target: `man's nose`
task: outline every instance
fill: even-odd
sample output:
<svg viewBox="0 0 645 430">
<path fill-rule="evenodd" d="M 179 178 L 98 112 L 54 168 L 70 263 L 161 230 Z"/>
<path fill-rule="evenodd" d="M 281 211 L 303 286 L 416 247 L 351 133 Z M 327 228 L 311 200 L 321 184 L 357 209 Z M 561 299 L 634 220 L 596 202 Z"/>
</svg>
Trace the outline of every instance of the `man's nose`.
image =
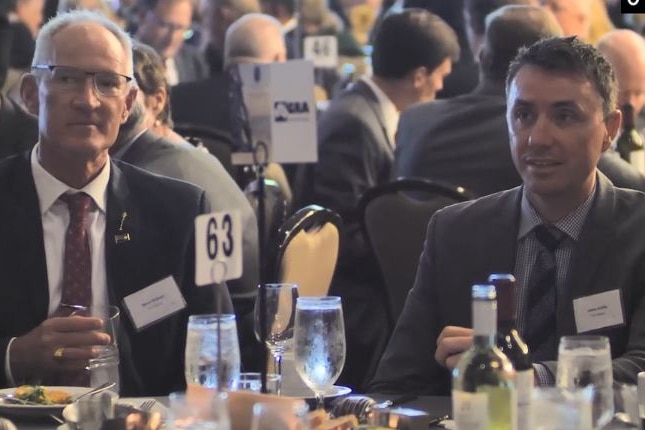
<svg viewBox="0 0 645 430">
<path fill-rule="evenodd" d="M 531 128 L 528 141 L 529 145 L 537 146 L 540 145 L 547 145 L 551 143 L 552 139 L 551 127 L 551 123 L 545 115 L 539 115 L 532 128 Z"/>
<path fill-rule="evenodd" d="M 85 107 L 94 108 L 98 107 L 100 103 L 99 96 L 96 90 L 96 87 L 94 83 L 93 77 L 87 75 L 87 78 L 81 83 L 77 89 L 75 94 L 74 101 L 77 106 L 81 106 Z"/>
</svg>

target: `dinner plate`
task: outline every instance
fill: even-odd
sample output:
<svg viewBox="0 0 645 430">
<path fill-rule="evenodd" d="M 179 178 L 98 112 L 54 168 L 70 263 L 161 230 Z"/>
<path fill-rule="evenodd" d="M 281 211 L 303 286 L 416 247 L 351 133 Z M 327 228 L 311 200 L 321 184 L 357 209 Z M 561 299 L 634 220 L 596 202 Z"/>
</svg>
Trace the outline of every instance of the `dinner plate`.
<svg viewBox="0 0 645 430">
<path fill-rule="evenodd" d="M 66 405 L 28 405 L 8 403 L 0 399 L 0 414 L 4 414 L 28 416 L 44 416 L 54 414 L 61 414 Z M 73 398 L 90 390 L 90 387 L 45 386 L 42 388 L 61 390 L 69 392 Z M 7 389 L 0 389 L 0 396 L 13 394 L 17 388 L 9 388 Z"/>
<path fill-rule="evenodd" d="M 315 399 L 315 393 L 307 387 L 289 387 L 284 389 L 283 390 L 282 395 L 286 396 L 311 400 Z M 333 385 L 324 395 L 325 399 L 330 399 L 346 395 L 351 393 L 351 388 L 344 386 L 339 386 Z"/>
</svg>

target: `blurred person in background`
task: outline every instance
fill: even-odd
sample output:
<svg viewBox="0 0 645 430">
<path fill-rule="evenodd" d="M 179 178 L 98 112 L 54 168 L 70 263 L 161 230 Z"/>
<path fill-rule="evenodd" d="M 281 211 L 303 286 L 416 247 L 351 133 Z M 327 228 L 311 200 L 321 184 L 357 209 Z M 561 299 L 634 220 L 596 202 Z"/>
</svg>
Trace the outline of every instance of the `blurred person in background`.
<svg viewBox="0 0 645 430">
<path fill-rule="evenodd" d="M 201 27 L 205 45 L 204 48 L 204 56 L 209 69 L 209 76 L 217 75 L 222 73 L 224 68 L 224 52 L 225 36 L 229 27 L 241 17 L 247 14 L 260 12 L 260 4 L 258 0 L 201 0 L 202 4 L 203 19 Z"/>
<path fill-rule="evenodd" d="M 182 82 L 197 80 L 207 76 L 207 70 L 202 57 L 195 48 L 183 42 L 192 34 L 193 0 L 138 0 L 137 6 L 139 20 L 135 38 L 141 42 L 153 47 L 164 61 L 167 83 L 172 86 Z"/>
<path fill-rule="evenodd" d="M 59 0 L 57 11 L 58 13 L 71 11 L 76 9 L 97 11 L 103 14 L 107 17 L 124 28 L 125 24 L 117 15 L 107 0 Z"/>
<path fill-rule="evenodd" d="M 560 25 L 563 31 L 565 36 L 576 36 L 582 40 L 589 42 L 591 34 L 592 10 L 592 0 L 541 0 L 544 7 L 553 13 Z"/>
</svg>

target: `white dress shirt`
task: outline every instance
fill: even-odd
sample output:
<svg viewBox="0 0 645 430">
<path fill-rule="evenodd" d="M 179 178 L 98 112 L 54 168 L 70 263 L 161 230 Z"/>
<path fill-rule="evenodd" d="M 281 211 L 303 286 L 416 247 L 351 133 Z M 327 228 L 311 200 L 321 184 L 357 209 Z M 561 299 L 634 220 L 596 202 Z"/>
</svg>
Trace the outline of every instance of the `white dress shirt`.
<svg viewBox="0 0 645 430">
<path fill-rule="evenodd" d="M 165 65 L 166 72 L 165 74 L 167 82 L 169 86 L 176 86 L 179 82 L 179 73 L 174 58 L 168 58 L 164 61 Z"/>
</svg>

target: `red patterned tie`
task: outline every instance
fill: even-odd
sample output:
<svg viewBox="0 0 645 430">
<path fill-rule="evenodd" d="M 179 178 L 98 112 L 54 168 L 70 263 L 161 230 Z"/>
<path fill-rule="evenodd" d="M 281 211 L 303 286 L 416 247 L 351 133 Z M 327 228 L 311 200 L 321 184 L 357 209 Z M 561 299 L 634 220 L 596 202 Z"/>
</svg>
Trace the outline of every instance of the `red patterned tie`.
<svg viewBox="0 0 645 430">
<path fill-rule="evenodd" d="M 90 250 L 88 234 L 88 215 L 92 202 L 91 196 L 81 192 L 74 194 L 64 194 L 60 198 L 67 203 L 70 214 L 70 222 L 66 234 L 64 260 L 62 295 L 61 303 L 75 305 L 90 306 L 92 301 L 91 286 L 91 275 L 92 271 Z"/>
</svg>

